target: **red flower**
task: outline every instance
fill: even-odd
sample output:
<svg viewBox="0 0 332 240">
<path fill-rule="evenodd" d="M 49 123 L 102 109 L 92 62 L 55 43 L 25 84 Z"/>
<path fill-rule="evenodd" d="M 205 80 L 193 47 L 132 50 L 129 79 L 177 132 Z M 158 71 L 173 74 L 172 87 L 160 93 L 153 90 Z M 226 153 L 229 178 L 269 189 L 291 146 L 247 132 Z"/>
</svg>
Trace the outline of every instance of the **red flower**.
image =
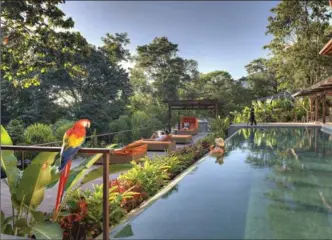
<svg viewBox="0 0 332 240">
<path fill-rule="evenodd" d="M 87 210 L 88 210 L 86 201 L 83 199 L 82 199 L 77 203 L 77 207 L 72 214 L 69 215 L 64 217 L 60 220 L 60 224 L 61 228 L 66 229 L 70 229 L 73 227 L 73 223 L 81 221 L 87 214 Z"/>
</svg>

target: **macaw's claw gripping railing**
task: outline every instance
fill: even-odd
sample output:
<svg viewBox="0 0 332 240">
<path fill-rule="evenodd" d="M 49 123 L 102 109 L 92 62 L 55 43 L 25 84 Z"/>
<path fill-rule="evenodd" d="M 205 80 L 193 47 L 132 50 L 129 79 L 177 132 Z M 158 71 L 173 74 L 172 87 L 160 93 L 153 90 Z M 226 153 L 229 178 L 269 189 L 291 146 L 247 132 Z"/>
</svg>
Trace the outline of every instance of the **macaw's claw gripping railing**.
<svg viewBox="0 0 332 240">
<path fill-rule="evenodd" d="M 110 226 L 109 219 L 109 169 L 110 155 L 113 150 L 106 148 L 81 148 L 78 153 L 103 154 L 103 240 L 109 239 L 109 230 Z M 30 146 L 17 146 L 1 145 L 1 150 L 9 150 L 23 152 L 21 151 L 28 152 L 60 152 L 62 147 L 52 147 Z"/>
</svg>

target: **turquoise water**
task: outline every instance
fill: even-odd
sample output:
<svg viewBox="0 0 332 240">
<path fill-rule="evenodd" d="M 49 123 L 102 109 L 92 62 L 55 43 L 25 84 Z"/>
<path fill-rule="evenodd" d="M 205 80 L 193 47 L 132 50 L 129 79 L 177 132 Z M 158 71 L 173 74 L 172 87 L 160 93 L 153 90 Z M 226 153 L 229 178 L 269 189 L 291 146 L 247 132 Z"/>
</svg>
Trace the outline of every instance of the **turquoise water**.
<svg viewBox="0 0 332 240">
<path fill-rule="evenodd" d="M 246 129 L 235 134 L 226 145 L 226 155 L 221 159 L 209 156 L 192 172 L 179 182 L 172 190 L 156 201 L 143 212 L 111 233 L 111 238 L 126 239 L 332 239 L 332 136 L 322 132 L 318 129 L 285 129 L 262 130 Z"/>
</svg>

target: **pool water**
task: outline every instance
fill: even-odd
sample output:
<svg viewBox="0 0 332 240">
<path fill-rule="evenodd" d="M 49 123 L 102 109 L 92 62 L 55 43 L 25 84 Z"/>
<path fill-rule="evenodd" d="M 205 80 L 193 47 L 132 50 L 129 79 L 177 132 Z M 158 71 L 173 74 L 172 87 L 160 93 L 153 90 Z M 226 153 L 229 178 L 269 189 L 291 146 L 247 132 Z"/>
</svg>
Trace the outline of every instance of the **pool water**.
<svg viewBox="0 0 332 240">
<path fill-rule="evenodd" d="M 209 156 L 197 166 L 195 170 L 186 176 L 169 192 L 157 200 L 143 212 L 111 233 L 111 238 L 126 239 L 332 239 L 332 135 L 325 134 L 319 129 L 302 128 L 282 129 L 243 129 L 238 132 L 226 143 L 226 155 L 221 159 Z"/>
</svg>

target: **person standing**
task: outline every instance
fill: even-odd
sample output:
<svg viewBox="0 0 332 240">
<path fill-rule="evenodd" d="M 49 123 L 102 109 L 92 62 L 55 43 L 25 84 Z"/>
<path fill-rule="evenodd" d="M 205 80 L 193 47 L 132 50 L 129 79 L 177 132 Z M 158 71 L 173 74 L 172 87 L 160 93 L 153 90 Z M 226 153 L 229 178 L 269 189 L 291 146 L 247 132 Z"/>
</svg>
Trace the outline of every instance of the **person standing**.
<svg viewBox="0 0 332 240">
<path fill-rule="evenodd" d="M 254 109 L 255 108 L 251 107 L 250 112 L 250 125 L 254 125 L 253 124 L 257 125 L 257 123 L 255 119 L 255 116 Z"/>
</svg>

